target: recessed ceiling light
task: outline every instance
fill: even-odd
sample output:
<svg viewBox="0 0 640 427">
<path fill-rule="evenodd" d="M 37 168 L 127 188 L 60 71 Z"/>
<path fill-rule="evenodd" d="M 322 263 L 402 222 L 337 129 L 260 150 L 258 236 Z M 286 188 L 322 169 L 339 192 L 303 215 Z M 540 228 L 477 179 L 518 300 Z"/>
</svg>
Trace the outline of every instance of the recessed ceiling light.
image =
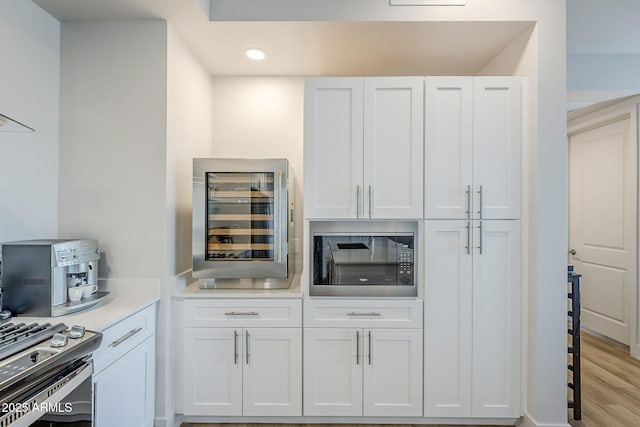
<svg viewBox="0 0 640 427">
<path fill-rule="evenodd" d="M 245 51 L 245 55 L 250 59 L 258 61 L 263 60 L 266 56 L 265 52 L 263 50 L 256 48 L 250 48 L 246 50 Z"/>
</svg>

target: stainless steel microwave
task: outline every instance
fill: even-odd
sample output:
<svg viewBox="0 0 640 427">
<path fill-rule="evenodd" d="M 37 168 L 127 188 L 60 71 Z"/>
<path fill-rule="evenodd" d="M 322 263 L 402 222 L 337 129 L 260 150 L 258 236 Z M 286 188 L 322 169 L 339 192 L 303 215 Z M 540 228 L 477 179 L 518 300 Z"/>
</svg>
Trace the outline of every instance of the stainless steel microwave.
<svg viewBox="0 0 640 427">
<path fill-rule="evenodd" d="M 418 225 L 413 221 L 381 221 L 335 222 L 314 222 L 310 223 L 311 260 L 309 292 L 311 296 L 399 296 L 406 297 L 417 296 L 417 247 Z"/>
</svg>

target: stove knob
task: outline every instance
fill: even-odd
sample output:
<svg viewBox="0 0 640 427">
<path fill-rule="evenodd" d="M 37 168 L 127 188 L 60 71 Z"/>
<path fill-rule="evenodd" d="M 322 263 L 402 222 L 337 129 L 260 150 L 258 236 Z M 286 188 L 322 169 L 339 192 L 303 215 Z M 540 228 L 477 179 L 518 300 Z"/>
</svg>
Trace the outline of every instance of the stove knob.
<svg viewBox="0 0 640 427">
<path fill-rule="evenodd" d="M 67 345 L 68 341 L 68 337 L 66 334 L 60 333 L 55 333 L 52 338 L 51 342 L 51 346 L 54 347 L 63 347 Z"/>
<path fill-rule="evenodd" d="M 69 336 L 70 338 L 75 339 L 82 338 L 85 334 L 85 328 L 82 326 L 77 325 L 73 325 L 70 330 L 69 332 Z"/>
</svg>

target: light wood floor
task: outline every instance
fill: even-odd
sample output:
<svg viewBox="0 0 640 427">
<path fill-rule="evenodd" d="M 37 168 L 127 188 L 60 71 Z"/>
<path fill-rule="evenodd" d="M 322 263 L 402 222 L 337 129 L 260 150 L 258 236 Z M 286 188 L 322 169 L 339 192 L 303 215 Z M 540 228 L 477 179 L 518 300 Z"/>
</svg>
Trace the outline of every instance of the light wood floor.
<svg viewBox="0 0 640 427">
<path fill-rule="evenodd" d="M 599 427 L 627 427 L 640 426 L 640 362 L 630 356 L 628 347 L 590 334 L 583 331 L 581 336 L 582 350 L 582 390 L 583 400 L 581 421 L 573 421 L 572 411 L 569 411 L 569 421 L 572 426 Z"/>
<path fill-rule="evenodd" d="M 582 421 L 573 421 L 573 412 L 569 410 L 569 423 L 575 427 L 635 427 L 640 426 L 640 362 L 629 355 L 629 349 L 623 345 L 583 332 L 582 337 Z M 304 425 L 284 424 L 193 424 L 183 423 L 181 427 L 299 427 Z M 357 425 L 315 424 L 310 427 L 363 427 Z M 397 427 L 386 425 L 377 425 L 373 427 Z M 465 427 L 478 427 L 466 425 Z"/>
</svg>

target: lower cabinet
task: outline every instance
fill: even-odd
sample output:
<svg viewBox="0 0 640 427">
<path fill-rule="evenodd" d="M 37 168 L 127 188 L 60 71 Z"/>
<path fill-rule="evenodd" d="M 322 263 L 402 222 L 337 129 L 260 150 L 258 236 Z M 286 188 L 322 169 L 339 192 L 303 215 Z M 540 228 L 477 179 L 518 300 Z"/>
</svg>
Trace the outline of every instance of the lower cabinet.
<svg viewBox="0 0 640 427">
<path fill-rule="evenodd" d="M 302 343 L 301 328 L 194 328 L 186 327 L 184 331 L 184 414 L 198 416 L 302 416 L 302 358 L 301 353 Z"/>
<path fill-rule="evenodd" d="M 103 335 L 100 347 L 93 352 L 94 370 L 93 378 L 94 427 L 126 426 L 149 427 L 154 426 L 155 397 L 155 305 L 147 308 L 126 318 L 102 331 Z"/>
<path fill-rule="evenodd" d="M 95 427 L 128 426 L 153 426 L 154 390 L 154 377 L 155 339 L 148 338 L 104 370 L 93 377 L 94 403 Z"/>
<path fill-rule="evenodd" d="M 305 328 L 304 353 L 304 415 L 312 416 L 422 416 L 422 330 L 416 329 L 338 328 Z"/>
</svg>

